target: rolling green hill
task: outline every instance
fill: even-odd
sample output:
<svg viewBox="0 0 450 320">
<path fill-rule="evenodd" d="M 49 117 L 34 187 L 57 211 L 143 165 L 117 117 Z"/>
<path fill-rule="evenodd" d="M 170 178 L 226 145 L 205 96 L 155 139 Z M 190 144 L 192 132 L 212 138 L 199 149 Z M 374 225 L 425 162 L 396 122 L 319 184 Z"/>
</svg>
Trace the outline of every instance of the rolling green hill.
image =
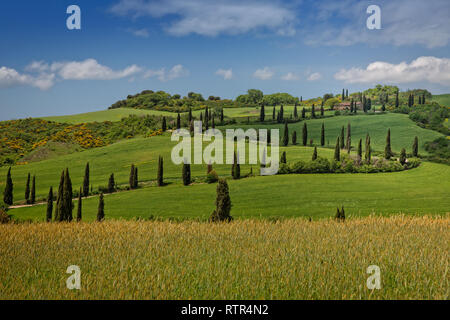
<svg viewBox="0 0 450 320">
<path fill-rule="evenodd" d="M 450 94 L 442 94 L 440 95 L 433 95 L 432 97 L 432 101 L 435 101 L 444 106 L 449 107 L 450 107 Z"/>
</svg>

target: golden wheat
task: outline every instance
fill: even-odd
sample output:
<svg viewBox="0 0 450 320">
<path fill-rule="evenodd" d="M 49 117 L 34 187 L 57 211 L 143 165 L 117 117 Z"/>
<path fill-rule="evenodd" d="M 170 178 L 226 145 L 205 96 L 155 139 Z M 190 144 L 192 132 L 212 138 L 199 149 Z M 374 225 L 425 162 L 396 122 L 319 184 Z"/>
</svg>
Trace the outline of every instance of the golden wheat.
<svg viewBox="0 0 450 320">
<path fill-rule="evenodd" d="M 189 221 L 179 223 L 165 222 L 108 221 L 103 223 L 67 223 L 0 225 L 0 299 L 448 299 L 449 293 L 448 277 L 450 217 L 401 217 L 373 217 L 347 220 L 344 224 L 329 220 L 311 222 L 301 219 L 291 219 L 275 222 L 264 220 L 243 220 L 225 224 L 213 224 Z M 66 270 L 69 265 L 78 265 L 81 269 L 81 290 L 66 289 Z M 381 290 L 369 290 L 365 284 L 369 275 L 365 271 L 370 264 L 381 268 Z"/>
</svg>

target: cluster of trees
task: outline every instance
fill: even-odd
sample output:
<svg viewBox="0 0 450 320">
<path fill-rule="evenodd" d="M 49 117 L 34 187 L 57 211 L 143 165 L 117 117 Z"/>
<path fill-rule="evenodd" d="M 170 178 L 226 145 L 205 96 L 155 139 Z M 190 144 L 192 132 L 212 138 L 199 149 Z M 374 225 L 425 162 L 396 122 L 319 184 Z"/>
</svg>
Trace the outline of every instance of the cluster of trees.
<svg viewBox="0 0 450 320">
<path fill-rule="evenodd" d="M 274 106 L 283 104 L 288 105 L 296 105 L 300 103 L 300 99 L 291 95 L 287 93 L 277 93 L 266 95 L 260 90 L 256 89 L 249 89 L 246 94 L 240 95 L 236 98 L 236 102 L 241 105 L 252 106 L 266 105 L 267 106 Z"/>
</svg>

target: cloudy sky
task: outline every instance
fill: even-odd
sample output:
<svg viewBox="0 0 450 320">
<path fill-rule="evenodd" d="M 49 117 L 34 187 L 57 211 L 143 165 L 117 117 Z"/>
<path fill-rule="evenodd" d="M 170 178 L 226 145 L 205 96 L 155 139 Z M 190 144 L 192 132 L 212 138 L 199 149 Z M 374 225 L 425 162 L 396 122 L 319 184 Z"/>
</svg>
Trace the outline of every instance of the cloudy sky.
<svg viewBox="0 0 450 320">
<path fill-rule="evenodd" d="M 361 90 L 379 83 L 398 85 L 402 89 L 425 87 L 435 94 L 450 92 L 450 2 L 446 0 L 327 1 L 206 0 L 127 0 L 65 1 L 61 0 L 29 1 L 16 0 L 0 2 L 0 120 L 47 115 L 70 114 L 104 109 L 117 100 L 145 89 L 160 90 L 186 95 L 189 91 L 231 99 L 251 88 L 258 88 L 266 93 L 285 92 L 306 98 L 322 95 L 326 92 L 339 93 L 345 87 L 351 92 Z M 75 4 L 81 8 L 81 30 L 68 30 L 66 26 L 67 6 Z M 366 26 L 368 6 L 376 4 L 381 8 L 381 30 L 369 30 Z"/>
</svg>

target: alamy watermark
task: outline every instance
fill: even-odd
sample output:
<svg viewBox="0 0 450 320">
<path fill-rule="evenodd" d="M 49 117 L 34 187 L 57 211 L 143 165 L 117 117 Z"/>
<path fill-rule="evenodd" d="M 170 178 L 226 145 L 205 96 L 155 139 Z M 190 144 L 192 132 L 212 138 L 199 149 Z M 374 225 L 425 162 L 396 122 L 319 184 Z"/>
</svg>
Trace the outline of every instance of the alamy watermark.
<svg viewBox="0 0 450 320">
<path fill-rule="evenodd" d="M 268 129 L 262 129 L 257 130 L 252 128 L 246 130 L 240 129 L 226 129 L 225 140 L 221 131 L 217 129 L 209 129 L 203 132 L 201 121 L 194 121 L 194 131 L 192 136 L 190 131 L 186 129 L 178 129 L 173 131 L 171 141 L 179 143 L 172 149 L 171 158 L 173 163 L 178 165 L 183 163 L 188 164 L 234 164 L 234 153 L 237 153 L 236 159 L 238 164 L 246 164 L 247 153 L 246 146 L 248 140 L 248 164 L 258 164 L 258 159 L 261 166 L 260 175 L 273 175 L 277 174 L 279 167 L 279 129 L 270 129 L 270 142 L 268 142 Z M 203 142 L 209 143 L 204 149 Z M 225 145 L 225 154 L 224 151 L 224 143 Z"/>
</svg>

